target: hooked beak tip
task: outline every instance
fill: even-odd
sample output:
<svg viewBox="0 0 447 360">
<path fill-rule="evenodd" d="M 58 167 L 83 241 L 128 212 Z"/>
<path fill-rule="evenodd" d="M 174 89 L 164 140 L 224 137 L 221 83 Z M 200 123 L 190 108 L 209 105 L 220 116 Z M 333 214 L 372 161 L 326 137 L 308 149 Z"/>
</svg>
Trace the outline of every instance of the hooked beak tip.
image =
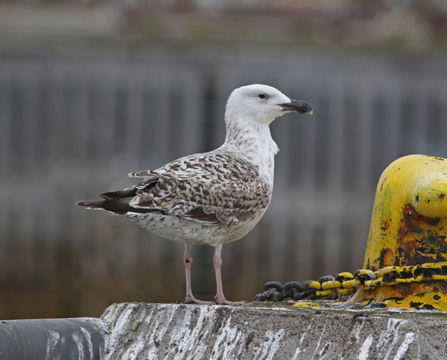
<svg viewBox="0 0 447 360">
<path fill-rule="evenodd" d="M 288 103 L 280 104 L 280 107 L 281 105 L 283 111 L 296 111 L 302 114 L 306 114 L 311 115 L 313 114 L 313 110 L 311 106 L 308 104 L 302 101 L 296 100 L 292 100 Z"/>
</svg>

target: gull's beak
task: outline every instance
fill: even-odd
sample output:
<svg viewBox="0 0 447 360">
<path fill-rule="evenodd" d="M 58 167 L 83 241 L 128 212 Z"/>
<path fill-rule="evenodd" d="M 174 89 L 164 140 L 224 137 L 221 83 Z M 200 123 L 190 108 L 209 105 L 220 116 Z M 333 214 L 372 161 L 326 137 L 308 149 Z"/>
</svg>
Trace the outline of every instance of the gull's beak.
<svg viewBox="0 0 447 360">
<path fill-rule="evenodd" d="M 311 115 L 313 112 L 312 107 L 308 104 L 302 101 L 292 99 L 289 103 L 278 104 L 282 107 L 283 112 L 284 111 L 296 111 L 302 114 L 307 114 Z"/>
</svg>

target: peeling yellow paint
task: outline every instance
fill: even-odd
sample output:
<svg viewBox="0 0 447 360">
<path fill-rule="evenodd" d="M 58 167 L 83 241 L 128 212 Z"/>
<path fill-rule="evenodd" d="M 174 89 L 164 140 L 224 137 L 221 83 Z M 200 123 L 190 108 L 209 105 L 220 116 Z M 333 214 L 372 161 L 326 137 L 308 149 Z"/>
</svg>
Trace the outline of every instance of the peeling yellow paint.
<svg viewBox="0 0 447 360">
<path fill-rule="evenodd" d="M 378 182 L 364 262 L 364 268 L 376 271 L 388 266 L 403 266 L 420 264 L 430 262 L 447 262 L 447 159 L 422 155 L 411 155 L 397 159 L 386 168 Z M 350 301 L 360 303 L 372 300 L 379 302 L 388 307 L 402 307 L 431 308 L 447 311 L 447 287 L 444 274 L 438 274 L 437 281 L 408 283 L 405 278 L 399 280 L 400 284 L 389 286 L 379 286 L 373 290 L 359 289 Z M 426 271 L 431 271 L 428 265 Z"/>
</svg>

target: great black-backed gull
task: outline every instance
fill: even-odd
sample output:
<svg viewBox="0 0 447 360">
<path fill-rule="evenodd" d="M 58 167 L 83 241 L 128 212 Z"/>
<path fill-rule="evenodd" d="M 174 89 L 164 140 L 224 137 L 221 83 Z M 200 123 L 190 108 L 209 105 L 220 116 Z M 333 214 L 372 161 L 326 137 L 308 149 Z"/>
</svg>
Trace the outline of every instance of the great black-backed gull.
<svg viewBox="0 0 447 360">
<path fill-rule="evenodd" d="M 228 98 L 225 111 L 226 137 L 222 146 L 210 152 L 189 155 L 173 161 L 155 170 L 147 170 L 130 173 L 129 176 L 143 179 L 140 183 L 122 190 L 103 193 L 100 200 L 79 201 L 77 205 L 95 209 L 103 209 L 116 214 L 124 215 L 150 232 L 171 240 L 185 243 L 184 260 L 186 280 L 186 303 L 211 303 L 196 299 L 193 295 L 191 287 L 191 270 L 192 258 L 190 254 L 192 245 L 209 245 L 215 248 L 213 259 L 217 288 L 215 304 L 235 304 L 224 297 L 221 275 L 221 245 L 241 239 L 245 235 L 256 225 L 268 207 L 272 195 L 274 174 L 274 157 L 279 150 L 271 136 L 269 126 L 274 119 L 294 110 L 303 114 L 312 114 L 312 109 L 307 103 L 291 99 L 276 89 L 267 85 L 253 84 L 235 89 Z"/>
</svg>

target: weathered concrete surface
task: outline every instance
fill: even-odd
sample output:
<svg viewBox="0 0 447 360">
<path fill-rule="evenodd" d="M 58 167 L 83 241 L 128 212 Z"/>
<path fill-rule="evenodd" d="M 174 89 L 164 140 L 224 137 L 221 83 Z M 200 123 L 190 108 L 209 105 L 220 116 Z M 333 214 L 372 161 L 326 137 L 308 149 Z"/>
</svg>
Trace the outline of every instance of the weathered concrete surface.
<svg viewBox="0 0 447 360">
<path fill-rule="evenodd" d="M 447 358 L 447 314 L 439 312 L 407 312 L 376 310 L 365 311 L 259 306 L 244 306 L 238 307 L 132 303 L 112 304 L 101 317 L 106 326 L 105 359 L 292 359 L 413 359 L 438 359 Z"/>
</svg>

